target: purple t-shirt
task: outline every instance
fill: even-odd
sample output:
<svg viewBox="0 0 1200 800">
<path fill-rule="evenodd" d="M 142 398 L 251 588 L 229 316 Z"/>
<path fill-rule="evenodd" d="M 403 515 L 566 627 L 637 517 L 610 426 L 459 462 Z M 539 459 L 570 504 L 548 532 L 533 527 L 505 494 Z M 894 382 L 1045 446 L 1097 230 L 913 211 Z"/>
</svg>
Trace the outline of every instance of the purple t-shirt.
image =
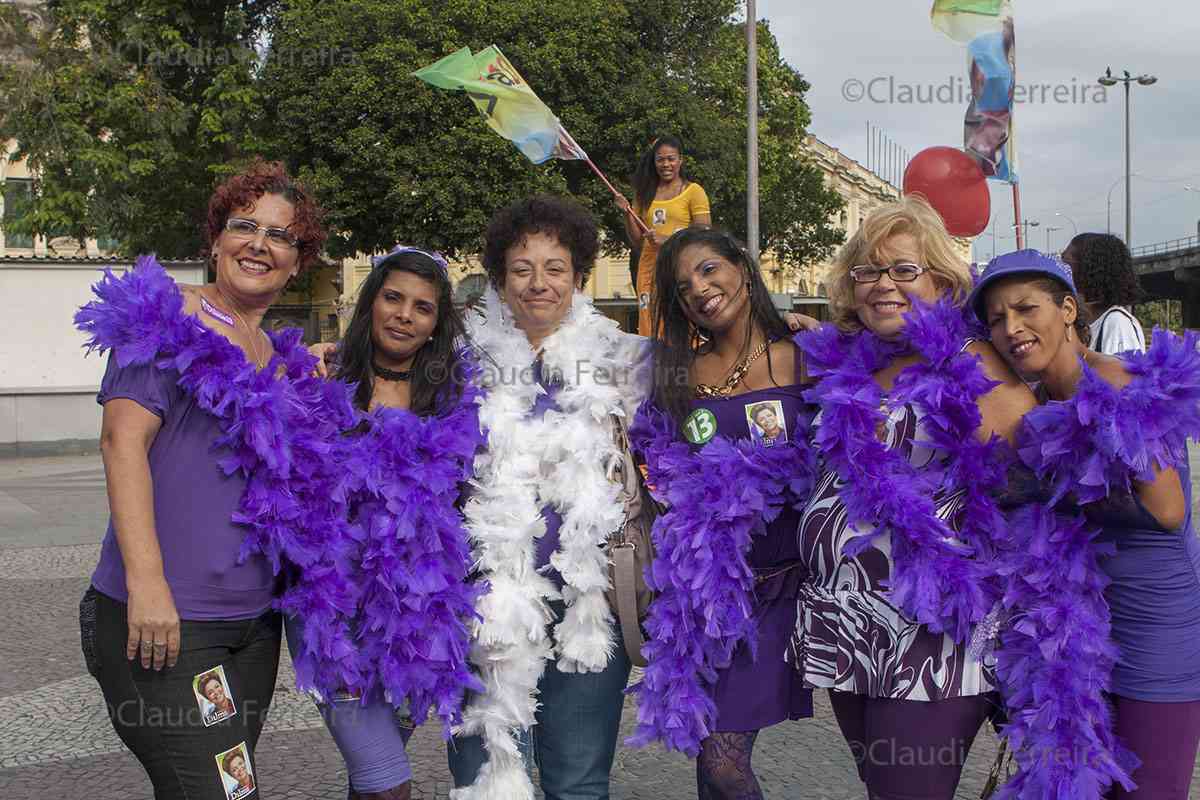
<svg viewBox="0 0 1200 800">
<path fill-rule="evenodd" d="M 241 475 L 227 476 L 219 466 L 220 451 L 213 450 L 213 443 L 221 433 L 219 419 L 200 408 L 191 395 L 177 387 L 178 372 L 147 365 L 119 366 L 111 354 L 97 400 L 101 405 L 118 397 L 132 400 L 163 420 L 148 453 L 154 500 L 154 519 L 166 577 L 180 618 L 190 620 L 249 619 L 268 611 L 277 585 L 268 561 L 259 553 L 238 564 L 238 554 L 247 531 L 231 521 L 247 482 Z M 92 578 L 92 585 L 102 593 L 125 603 L 128 599 L 124 565 L 110 518 L 99 561 Z"/>
</svg>

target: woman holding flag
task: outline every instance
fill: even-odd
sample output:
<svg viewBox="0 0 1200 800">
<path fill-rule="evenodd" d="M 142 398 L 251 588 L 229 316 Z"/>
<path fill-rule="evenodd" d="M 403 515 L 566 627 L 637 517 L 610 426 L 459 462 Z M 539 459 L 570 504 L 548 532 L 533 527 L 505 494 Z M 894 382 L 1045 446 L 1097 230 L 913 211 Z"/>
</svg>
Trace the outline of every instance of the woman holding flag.
<svg viewBox="0 0 1200 800">
<path fill-rule="evenodd" d="M 638 333 L 643 336 L 651 336 L 651 316 L 654 305 L 655 265 L 660 248 L 675 232 L 693 225 L 707 226 L 711 224 L 711 213 L 709 200 L 703 188 L 688 178 L 680 139 L 673 135 L 665 135 L 654 140 L 641 157 L 633 177 L 634 201 L 632 206 L 624 197 L 617 195 L 616 203 L 625 213 L 625 226 L 633 249 L 641 250 L 635 279 L 639 308 Z"/>
</svg>

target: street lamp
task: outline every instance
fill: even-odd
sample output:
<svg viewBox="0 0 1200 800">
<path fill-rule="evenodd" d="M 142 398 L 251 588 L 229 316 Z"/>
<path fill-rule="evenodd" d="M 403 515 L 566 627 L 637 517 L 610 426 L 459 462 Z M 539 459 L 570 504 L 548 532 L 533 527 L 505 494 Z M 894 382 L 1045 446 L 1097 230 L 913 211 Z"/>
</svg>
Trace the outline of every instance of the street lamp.
<svg viewBox="0 0 1200 800">
<path fill-rule="evenodd" d="M 1111 194 L 1114 188 L 1123 181 L 1127 181 L 1127 177 L 1123 176 L 1114 181 L 1107 193 L 1107 205 L 1106 228 L 1106 233 L 1111 234 Z M 1136 176 L 1139 174 L 1135 172 L 1130 177 Z"/>
<path fill-rule="evenodd" d="M 1051 251 L 1050 245 L 1051 233 L 1059 231 L 1063 229 L 1058 226 L 1047 226 L 1046 230 L 1046 249 L 1045 251 L 1048 255 Z"/>
<path fill-rule="evenodd" d="M 1073 230 L 1073 236 L 1078 236 L 1078 229 L 1077 225 L 1074 220 L 1070 217 L 1066 215 L 1061 212 L 1055 212 L 1055 217 L 1062 217 L 1066 220 L 1071 223 Z"/>
<path fill-rule="evenodd" d="M 1128 70 L 1123 71 L 1124 78 L 1113 78 L 1111 68 L 1106 68 L 1106 73 L 1098 79 L 1100 84 L 1107 87 L 1114 86 L 1118 83 L 1123 83 L 1125 90 L 1125 128 L 1126 194 L 1126 245 L 1132 248 L 1131 213 L 1131 184 L 1129 180 L 1131 176 L 1130 139 L 1130 84 L 1136 81 L 1139 85 L 1150 86 L 1157 82 L 1157 78 L 1151 75 L 1145 74 L 1133 78 Z"/>
<path fill-rule="evenodd" d="M 1014 230 L 1018 228 L 1023 228 L 1022 235 L 1017 241 L 1022 242 L 1028 247 L 1029 235 L 1029 227 L 1037 227 L 1040 225 L 1040 221 L 1026 219 L 1023 222 L 1015 223 L 1011 226 Z"/>
</svg>

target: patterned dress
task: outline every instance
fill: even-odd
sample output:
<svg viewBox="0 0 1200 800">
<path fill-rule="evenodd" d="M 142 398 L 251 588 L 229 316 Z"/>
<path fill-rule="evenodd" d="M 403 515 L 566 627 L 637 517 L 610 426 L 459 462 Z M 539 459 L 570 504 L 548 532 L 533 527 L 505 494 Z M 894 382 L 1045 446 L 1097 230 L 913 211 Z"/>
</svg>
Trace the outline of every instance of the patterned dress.
<svg viewBox="0 0 1200 800">
<path fill-rule="evenodd" d="M 842 554 L 845 543 L 864 532 L 850 525 L 839 493 L 844 484 L 834 470 L 823 470 L 802 519 L 798 543 L 810 579 L 801 587 L 790 657 L 806 686 L 854 693 L 875 698 L 932 701 L 988 693 L 995 687 L 994 664 L 990 656 L 980 660 L 967 645 L 957 645 L 948 635 L 936 634 L 909 618 L 890 601 L 887 584 L 893 566 L 889 536 L 881 536 L 854 558 Z M 918 470 L 945 458 L 945 453 L 921 445 L 922 411 L 908 405 L 891 409 L 881 434 L 889 449 L 899 449 Z M 936 513 L 956 531 L 961 521 L 963 491 L 935 494 Z"/>
</svg>

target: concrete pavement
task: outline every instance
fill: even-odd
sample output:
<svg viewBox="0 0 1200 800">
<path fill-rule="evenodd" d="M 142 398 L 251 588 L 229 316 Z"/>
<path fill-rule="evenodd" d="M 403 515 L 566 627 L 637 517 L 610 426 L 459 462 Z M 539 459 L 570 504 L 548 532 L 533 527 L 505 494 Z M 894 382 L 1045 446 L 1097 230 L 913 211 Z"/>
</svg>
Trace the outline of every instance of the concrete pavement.
<svg viewBox="0 0 1200 800">
<path fill-rule="evenodd" d="M 85 671 L 79 647 L 77 605 L 95 561 L 108 517 L 103 472 L 98 455 L 0 461 L 0 678 L 0 797 L 4 800 L 138 800 L 152 798 L 151 786 L 137 762 L 121 745 L 109 725 L 97 685 Z M 291 664 L 285 655 L 273 706 L 255 761 L 262 798 L 337 799 L 345 797 L 346 779 L 340 756 L 309 699 L 293 690 Z M 782 724 L 762 733 L 753 760 L 767 797 L 776 800 L 860 800 L 864 795 L 824 694 L 818 693 L 815 719 Z M 655 747 L 637 751 L 623 746 L 618 751 L 612 782 L 612 800 L 682 800 L 695 797 L 693 762 Z M 450 785 L 444 746 L 434 725 L 419 729 L 408 747 L 414 770 L 414 799 L 446 798 Z M 995 754 L 995 736 L 985 729 L 973 748 L 957 798 L 977 798 Z M 628 735 L 634 718 L 633 705 L 627 701 L 622 730 Z M 1200 771 L 1192 789 L 1200 795 Z"/>
</svg>

